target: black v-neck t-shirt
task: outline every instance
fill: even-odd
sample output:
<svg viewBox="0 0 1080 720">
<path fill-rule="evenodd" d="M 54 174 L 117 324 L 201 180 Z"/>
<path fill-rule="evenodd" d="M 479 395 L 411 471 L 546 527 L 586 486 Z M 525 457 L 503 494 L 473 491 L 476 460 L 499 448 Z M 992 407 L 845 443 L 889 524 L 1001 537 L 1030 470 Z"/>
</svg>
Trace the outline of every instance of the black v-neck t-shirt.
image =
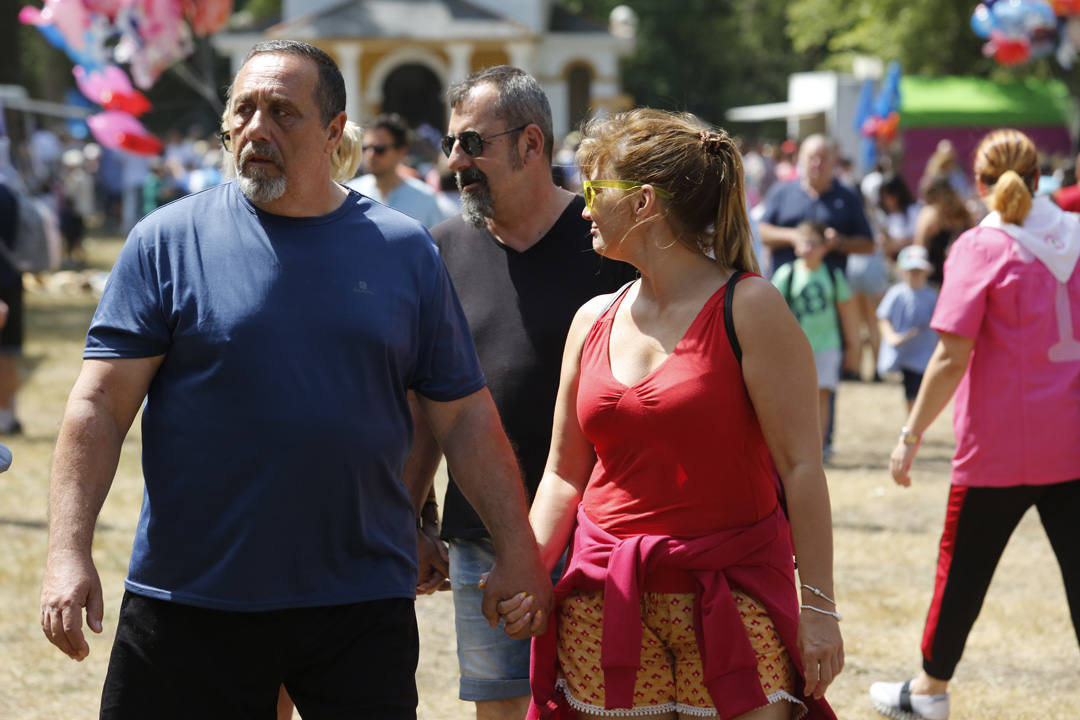
<svg viewBox="0 0 1080 720">
<path fill-rule="evenodd" d="M 592 249 L 589 222 L 580 217 L 585 201 L 576 195 L 550 230 L 539 241 L 522 253 L 500 243 L 485 229 L 477 229 L 465 223 L 459 215 L 431 229 L 464 310 L 490 390 L 504 426 L 521 466 L 530 503 L 541 478 L 551 439 L 552 421 L 566 335 L 575 313 L 591 297 L 612 292 L 637 275 L 633 266 L 603 258 Z M 443 507 L 442 530 L 443 538 L 476 539 L 489 536 L 482 523 L 451 477 Z"/>
</svg>

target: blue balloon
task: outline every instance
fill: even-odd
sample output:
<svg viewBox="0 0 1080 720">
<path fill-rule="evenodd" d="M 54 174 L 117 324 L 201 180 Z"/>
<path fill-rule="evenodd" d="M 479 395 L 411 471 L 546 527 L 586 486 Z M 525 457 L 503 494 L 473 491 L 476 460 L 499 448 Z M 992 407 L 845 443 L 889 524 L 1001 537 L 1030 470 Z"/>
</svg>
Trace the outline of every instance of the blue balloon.
<svg viewBox="0 0 1080 720">
<path fill-rule="evenodd" d="M 48 42 L 55 47 L 63 51 L 67 52 L 68 48 L 66 41 L 60 31 L 52 24 L 35 25 Z"/>
<path fill-rule="evenodd" d="M 1008 37 L 1014 39 L 1019 39 L 1027 34 L 1026 21 L 1027 12 L 1021 0 L 1003 0 L 994 5 L 992 13 L 995 28 Z"/>
<path fill-rule="evenodd" d="M 990 38 L 991 31 L 995 29 L 996 25 L 993 15 L 985 2 L 977 5 L 973 12 L 971 20 L 971 28 L 976 35 L 984 39 Z"/>
<path fill-rule="evenodd" d="M 10 468 L 13 460 L 13 455 L 11 451 L 7 446 L 0 444 L 0 472 L 4 472 Z"/>
<path fill-rule="evenodd" d="M 1043 0 L 1035 0 L 1025 4 L 1026 12 L 1026 22 L 1029 31 L 1040 29 L 1056 28 L 1058 21 L 1057 17 L 1051 5 Z"/>
</svg>

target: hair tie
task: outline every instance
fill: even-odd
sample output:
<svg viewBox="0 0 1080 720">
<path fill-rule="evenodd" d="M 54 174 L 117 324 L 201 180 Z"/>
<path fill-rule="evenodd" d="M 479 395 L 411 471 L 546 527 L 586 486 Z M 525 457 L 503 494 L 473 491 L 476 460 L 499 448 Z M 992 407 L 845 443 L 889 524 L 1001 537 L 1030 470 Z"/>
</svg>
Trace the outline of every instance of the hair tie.
<svg viewBox="0 0 1080 720">
<path fill-rule="evenodd" d="M 726 138 L 722 133 L 713 132 L 702 130 L 699 134 L 699 139 L 707 153 L 715 155 L 721 154 L 723 150 L 723 144 Z"/>
</svg>

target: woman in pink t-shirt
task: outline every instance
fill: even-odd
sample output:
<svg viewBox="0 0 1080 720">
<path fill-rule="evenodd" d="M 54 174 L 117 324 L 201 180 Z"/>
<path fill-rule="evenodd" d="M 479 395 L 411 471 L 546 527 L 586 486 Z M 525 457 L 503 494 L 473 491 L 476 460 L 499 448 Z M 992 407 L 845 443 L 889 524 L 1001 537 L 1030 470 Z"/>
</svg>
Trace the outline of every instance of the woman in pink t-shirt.
<svg viewBox="0 0 1080 720">
<path fill-rule="evenodd" d="M 953 462 L 952 484 L 937 565 L 935 588 L 922 639 L 923 672 L 905 683 L 874 683 L 869 694 L 876 709 L 892 717 L 944 720 L 949 712 L 947 687 L 1005 545 L 1026 510 L 1035 505 L 1062 569 L 1074 627 L 1080 637 L 1080 490 L 1080 343 L 1077 339 L 1080 316 L 1080 273 L 1074 272 L 1080 251 L 1080 221 L 1043 197 L 1032 197 L 1038 181 L 1037 152 L 1030 139 L 1016 130 L 999 130 L 986 135 L 975 154 L 976 187 L 992 212 L 980 224 L 957 239 L 945 264 L 944 283 L 931 325 L 942 335 L 889 464 L 896 483 L 910 486 L 909 471 L 923 433 L 955 393 L 954 425 L 957 447 Z"/>
</svg>

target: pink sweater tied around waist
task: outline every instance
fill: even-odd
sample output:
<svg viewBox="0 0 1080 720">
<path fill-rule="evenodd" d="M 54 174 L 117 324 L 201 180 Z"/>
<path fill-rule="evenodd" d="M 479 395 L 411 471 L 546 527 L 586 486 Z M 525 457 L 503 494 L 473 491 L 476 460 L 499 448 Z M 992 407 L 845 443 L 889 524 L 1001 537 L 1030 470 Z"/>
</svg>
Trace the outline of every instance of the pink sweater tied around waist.
<svg viewBox="0 0 1080 720">
<path fill-rule="evenodd" d="M 757 673 L 757 661 L 730 589 L 737 587 L 764 604 L 801 677 L 803 668 L 797 645 L 798 608 L 789 525 L 780 507 L 758 523 L 693 539 L 643 535 L 620 538 L 606 532 L 590 520 L 579 506 L 571 553 L 563 576 L 555 588 L 556 604 L 576 590 L 604 590 L 601 663 L 608 709 L 631 708 L 641 643 L 640 604 L 641 589 L 652 570 L 660 568 L 684 570 L 696 583 L 695 630 L 704 668 L 704 682 L 722 719 L 732 718 L 768 704 Z M 532 697 L 528 720 L 557 720 L 575 715 L 557 689 L 557 611 L 545 634 L 533 639 L 530 678 Z M 809 720 L 836 719 L 826 701 L 803 697 Z"/>
</svg>

